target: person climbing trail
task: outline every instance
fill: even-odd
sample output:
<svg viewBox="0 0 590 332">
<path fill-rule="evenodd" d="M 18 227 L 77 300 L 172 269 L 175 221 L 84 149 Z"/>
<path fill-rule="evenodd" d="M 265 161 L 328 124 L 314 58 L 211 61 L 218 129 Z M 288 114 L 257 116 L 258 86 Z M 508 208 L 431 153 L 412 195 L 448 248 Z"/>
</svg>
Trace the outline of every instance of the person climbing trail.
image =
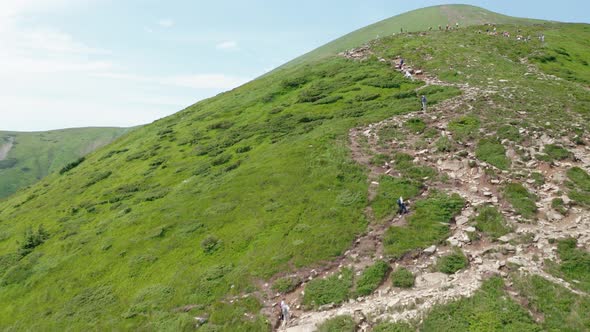
<svg viewBox="0 0 590 332">
<path fill-rule="evenodd" d="M 408 212 L 407 205 L 406 207 L 406 202 L 404 202 L 403 197 L 402 198 L 401 195 L 397 201 L 398 207 L 399 207 L 398 212 L 400 215 L 407 214 Z"/>
<path fill-rule="evenodd" d="M 281 311 L 281 315 L 282 325 L 285 326 L 287 325 L 290 317 L 290 313 L 289 312 L 290 308 L 288 304 L 286 303 L 285 299 L 283 299 L 280 304 Z"/>
<path fill-rule="evenodd" d="M 425 95 L 422 95 L 421 98 L 422 110 L 425 111 L 426 111 L 427 105 L 427 100 Z"/>
</svg>

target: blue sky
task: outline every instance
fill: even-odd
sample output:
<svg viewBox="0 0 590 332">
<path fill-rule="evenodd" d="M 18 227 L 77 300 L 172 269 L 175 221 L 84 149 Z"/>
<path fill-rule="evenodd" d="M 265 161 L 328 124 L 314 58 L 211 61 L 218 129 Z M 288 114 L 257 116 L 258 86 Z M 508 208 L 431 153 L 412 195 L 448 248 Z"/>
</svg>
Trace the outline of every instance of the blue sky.
<svg viewBox="0 0 590 332">
<path fill-rule="evenodd" d="M 268 1 L 128 0 L 0 0 L 0 130 L 32 131 L 85 126 L 129 126 L 147 123 L 180 110 L 200 100 L 239 85 L 300 55 L 354 30 L 383 19 L 414 9 L 449 2 L 445 1 L 328 0 Z M 589 22 L 590 3 L 584 0 L 542 1 L 458 1 L 509 15 L 573 22 Z"/>
</svg>

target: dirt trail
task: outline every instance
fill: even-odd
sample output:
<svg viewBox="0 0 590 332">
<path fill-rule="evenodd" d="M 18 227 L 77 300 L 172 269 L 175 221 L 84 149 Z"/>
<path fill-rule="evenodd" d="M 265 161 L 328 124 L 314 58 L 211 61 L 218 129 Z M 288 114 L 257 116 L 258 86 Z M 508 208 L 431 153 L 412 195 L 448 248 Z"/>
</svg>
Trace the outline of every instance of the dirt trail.
<svg viewBox="0 0 590 332">
<path fill-rule="evenodd" d="M 303 311 L 300 304 L 301 294 L 304 290 L 305 284 L 286 296 L 293 310 L 293 318 L 288 325 L 278 330 L 293 332 L 314 331 L 317 325 L 330 318 L 344 314 L 352 315 L 358 321 L 361 331 L 370 331 L 371 323 L 383 319 L 395 321 L 419 318 L 434 305 L 471 295 L 481 286 L 481 281 L 496 273 L 504 278 L 508 287 L 512 285 L 509 270 L 538 275 L 563 286 L 578 294 L 587 295 L 571 286 L 568 282 L 544 272 L 545 259 L 557 260 L 555 239 L 570 237 L 577 238 L 579 247 L 587 247 L 590 243 L 590 211 L 570 205 L 564 185 L 567 170 L 576 165 L 588 170 L 590 166 L 590 150 L 585 147 L 570 147 L 575 156 L 572 162 L 556 162 L 549 164 L 534 160 L 530 161 L 518 160 L 518 156 L 511 156 L 513 163 L 511 172 L 499 170 L 475 158 L 475 147 L 469 143 L 463 144 L 466 152 L 461 158 L 451 153 L 442 153 L 434 149 L 410 150 L 405 144 L 411 137 L 399 142 L 389 141 L 389 149 L 409 153 L 415 157 L 414 162 L 435 168 L 441 174 L 446 174 L 449 180 L 443 184 L 437 184 L 437 188 L 456 193 L 463 197 L 467 203 L 464 209 L 451 226 L 452 235 L 447 239 L 447 245 L 437 247 L 434 252 L 423 253 L 412 260 L 403 262 L 394 262 L 395 266 L 402 263 L 416 275 L 416 287 L 406 290 L 393 288 L 389 280 L 373 294 L 363 298 L 353 299 L 339 307 L 328 306 L 319 311 Z M 418 117 L 423 118 L 430 128 L 436 128 L 441 135 L 453 136 L 447 129 L 448 121 L 455 116 L 459 107 L 470 107 L 470 102 L 492 93 L 464 84 L 448 84 L 428 75 L 424 74 L 415 77 L 426 82 L 426 86 L 433 85 L 454 86 L 462 90 L 462 95 L 445 101 L 428 109 L 428 112 L 418 111 L 354 129 L 349 132 L 350 147 L 354 160 L 369 169 L 369 201 L 374 199 L 379 185 L 378 178 L 385 174 L 396 176 L 395 172 L 388 163 L 381 166 L 371 165 L 370 160 L 374 154 L 383 152 L 383 146 L 379 144 L 379 132 L 381 128 L 394 126 L 401 128 L 408 119 Z M 312 270 L 300 271 L 297 275 L 305 280 L 331 275 L 344 266 L 352 266 L 357 271 L 381 258 L 383 253 L 382 236 L 386 229 L 394 223 L 403 223 L 403 218 L 396 218 L 388 223 L 382 224 L 375 222 L 370 206 L 366 212 L 371 222 L 367 234 L 359 238 L 343 257 L 329 264 L 321 271 Z M 500 195 L 503 185 L 512 181 L 511 175 L 515 172 L 538 172 L 544 175 L 546 183 L 537 187 L 530 181 L 524 183 L 527 189 L 539 196 L 537 222 L 529 222 L 516 213 Z M 496 241 L 483 240 L 471 242 L 469 234 L 476 231 L 468 222 L 475 213 L 475 208 L 483 204 L 496 205 L 514 231 Z M 437 258 L 451 251 L 453 247 L 460 247 L 470 260 L 469 268 L 450 276 L 430 271 Z M 536 146 L 526 147 L 532 151 L 541 151 L 544 145 L 554 143 L 554 139 L 521 129 L 521 134 L 534 137 Z M 565 216 L 552 209 L 551 202 L 556 197 L 563 198 L 569 209 Z M 508 150 L 523 148 L 507 141 L 510 146 Z M 355 53 L 355 58 L 361 58 L 360 51 Z M 491 168 L 495 176 L 488 175 Z M 571 143 L 563 142 L 564 147 Z"/>
<path fill-rule="evenodd" d="M 0 144 L 0 161 L 4 160 L 5 159 L 12 148 L 14 143 L 14 137 L 10 136 L 8 138 L 8 142 L 3 144 Z"/>
</svg>

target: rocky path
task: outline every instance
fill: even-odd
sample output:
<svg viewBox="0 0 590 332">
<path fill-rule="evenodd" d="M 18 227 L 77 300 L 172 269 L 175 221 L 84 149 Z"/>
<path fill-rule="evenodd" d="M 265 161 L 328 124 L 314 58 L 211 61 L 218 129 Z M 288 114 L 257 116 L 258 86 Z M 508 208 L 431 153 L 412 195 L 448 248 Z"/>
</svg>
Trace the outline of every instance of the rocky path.
<svg viewBox="0 0 590 332">
<path fill-rule="evenodd" d="M 0 144 L 0 161 L 5 159 L 12 148 L 14 143 L 14 137 L 10 136 L 7 142 L 3 144 Z"/>
<path fill-rule="evenodd" d="M 441 174 L 446 174 L 449 180 L 443 184 L 437 184 L 438 188 L 461 195 L 467 203 L 464 209 L 451 226 L 452 234 L 444 246 L 429 248 L 416 258 L 403 264 L 416 275 L 416 287 L 406 290 L 392 287 L 389 279 L 373 294 L 363 298 L 353 299 L 339 307 L 328 306 L 319 311 L 302 311 L 298 301 L 305 284 L 287 296 L 293 310 L 293 318 L 288 325 L 280 330 L 293 332 L 314 331 L 317 325 L 330 318 L 345 314 L 353 316 L 359 325 L 361 331 L 370 331 L 371 322 L 382 320 L 398 321 L 419 318 L 435 304 L 444 303 L 473 294 L 481 285 L 482 280 L 491 275 L 498 274 L 505 278 L 508 288 L 512 285 L 509 270 L 535 274 L 561 285 L 578 294 L 587 295 L 563 280 L 545 272 L 544 260 L 557 260 L 555 239 L 572 237 L 577 238 L 579 247 L 587 247 L 590 243 L 590 214 L 588 210 L 570 205 L 564 186 L 565 174 L 570 167 L 576 166 L 588 169 L 590 165 L 590 150 L 586 147 L 568 146 L 575 156 L 572 162 L 543 163 L 534 159 L 534 151 L 542 151 L 543 145 L 554 143 L 554 139 L 544 137 L 521 128 L 521 134 L 533 136 L 535 144 L 529 147 L 532 160 L 520 162 L 516 153 L 509 156 L 514 159 L 511 172 L 499 170 L 475 157 L 475 147 L 468 143 L 464 144 L 465 153 L 460 157 L 452 153 L 441 153 L 433 148 L 411 150 L 406 147 L 407 139 L 402 142 L 390 141 L 387 148 L 393 151 L 403 151 L 414 156 L 414 162 L 435 168 Z M 381 166 L 370 165 L 370 159 L 374 154 L 383 152 L 383 146 L 379 144 L 379 130 L 385 127 L 402 127 L 409 118 L 421 117 L 431 128 L 435 128 L 443 135 L 453 136 L 447 129 L 448 122 L 460 107 L 470 106 L 470 102 L 485 96 L 488 92 L 466 85 L 444 83 L 433 77 L 423 74 L 417 77 L 427 82 L 425 86 L 434 85 L 455 86 L 462 90 L 462 95 L 442 102 L 426 112 L 420 111 L 394 117 L 363 127 L 352 129 L 349 134 L 351 152 L 354 159 L 368 168 L 370 185 L 368 195 L 370 202 L 375 197 L 379 184 L 378 180 L 381 175 L 396 175 L 389 162 Z M 386 229 L 400 219 L 395 219 L 386 224 L 376 224 L 369 207 L 366 214 L 372 222 L 368 233 L 357 240 L 352 248 L 339 260 L 323 271 L 308 273 L 307 279 L 326 276 L 337 272 L 342 266 L 351 266 L 357 271 L 379 259 L 383 253 L 382 236 Z M 514 180 L 511 175 L 517 172 L 526 173 L 537 172 L 544 175 L 546 183 L 536 188 L 530 180 L 522 184 L 538 196 L 537 206 L 539 211 L 535 222 L 526 220 L 517 214 L 501 196 L 502 186 Z M 485 238 L 472 242 L 469 235 L 477 230 L 469 224 L 470 218 L 475 215 L 475 208 L 483 204 L 495 205 L 502 214 L 513 232 L 494 241 Z M 460 247 L 470 260 L 469 268 L 450 276 L 437 272 L 431 272 L 430 268 L 439 257 L 451 251 L 453 247 Z M 567 214 L 563 215 L 551 208 L 551 201 L 557 197 L 562 198 L 568 208 Z M 511 142 L 505 142 L 508 147 L 508 152 L 522 148 Z M 488 175 L 491 168 L 495 176 Z M 558 142 L 567 147 L 568 142 Z"/>
</svg>

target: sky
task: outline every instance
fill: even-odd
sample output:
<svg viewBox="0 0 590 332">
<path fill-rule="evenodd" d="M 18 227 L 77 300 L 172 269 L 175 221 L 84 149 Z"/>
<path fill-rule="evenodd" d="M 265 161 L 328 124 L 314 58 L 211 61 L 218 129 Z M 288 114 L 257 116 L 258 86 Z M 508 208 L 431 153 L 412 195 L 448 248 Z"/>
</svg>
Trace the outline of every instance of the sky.
<svg viewBox="0 0 590 332">
<path fill-rule="evenodd" d="M 430 0 L 407 1 L 387 0 L 314 0 L 280 1 L 256 0 L 243 1 L 161 0 L 0 0 L 0 130 L 33 131 L 92 126 L 133 126 L 147 123 L 176 112 L 198 101 L 236 87 L 349 32 L 386 18 L 415 9 L 450 2 Z M 507 15 L 571 22 L 589 22 L 590 2 L 586 0 L 538 1 L 479 0 L 453 2 L 476 5 Z"/>
</svg>

